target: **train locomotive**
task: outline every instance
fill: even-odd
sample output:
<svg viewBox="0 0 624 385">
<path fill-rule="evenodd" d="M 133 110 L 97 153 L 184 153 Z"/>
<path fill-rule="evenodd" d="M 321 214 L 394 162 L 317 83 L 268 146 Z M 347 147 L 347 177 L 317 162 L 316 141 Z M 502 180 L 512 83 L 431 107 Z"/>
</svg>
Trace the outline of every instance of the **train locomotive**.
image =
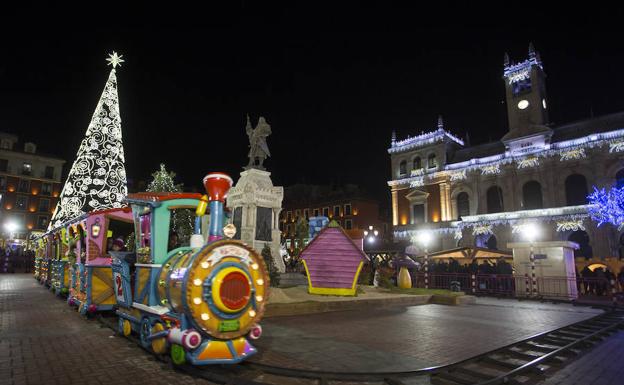
<svg viewBox="0 0 624 385">
<path fill-rule="evenodd" d="M 117 303 L 118 327 L 120 333 L 126 336 L 136 333 L 142 346 L 158 354 L 169 354 L 175 364 L 189 363 L 199 365 L 238 363 L 257 352 L 250 341 L 260 337 L 262 330 L 258 323 L 263 314 L 268 293 L 269 277 L 263 259 L 254 249 L 232 238 L 235 232 L 232 225 L 226 226 L 224 235 L 224 202 L 233 180 L 224 173 L 210 173 L 203 180 L 208 195 L 186 193 L 148 193 L 130 194 L 126 199 L 132 210 L 136 240 L 135 253 L 115 252 L 112 265 L 114 290 Z M 195 232 L 189 245 L 168 250 L 172 210 L 181 209 L 196 209 Z M 208 234 L 201 234 L 201 224 L 208 205 L 210 210 Z"/>
</svg>

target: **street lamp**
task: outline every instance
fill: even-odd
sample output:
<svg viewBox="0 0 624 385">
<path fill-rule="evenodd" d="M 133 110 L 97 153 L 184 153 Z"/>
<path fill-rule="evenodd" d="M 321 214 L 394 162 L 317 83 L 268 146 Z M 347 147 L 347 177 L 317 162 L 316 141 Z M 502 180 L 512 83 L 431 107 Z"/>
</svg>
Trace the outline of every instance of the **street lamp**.
<svg viewBox="0 0 624 385">
<path fill-rule="evenodd" d="M 537 288 L 535 272 L 535 266 L 534 245 L 533 243 L 537 237 L 539 233 L 539 229 L 537 225 L 533 223 L 528 223 L 523 225 L 522 226 L 521 231 L 524 236 L 530 243 L 530 256 L 529 254 L 531 269 L 531 295 L 537 295 Z"/>
<path fill-rule="evenodd" d="M 417 240 L 424 248 L 424 260 L 425 282 L 425 289 L 428 289 L 428 244 L 432 241 L 432 236 L 431 232 L 427 231 L 421 231 L 417 236 Z"/>
</svg>

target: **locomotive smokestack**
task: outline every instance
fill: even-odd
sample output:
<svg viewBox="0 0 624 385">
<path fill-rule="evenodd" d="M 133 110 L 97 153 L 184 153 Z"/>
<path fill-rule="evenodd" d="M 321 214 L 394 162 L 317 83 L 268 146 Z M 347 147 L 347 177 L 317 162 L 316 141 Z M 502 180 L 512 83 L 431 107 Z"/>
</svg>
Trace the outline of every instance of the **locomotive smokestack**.
<svg viewBox="0 0 624 385">
<path fill-rule="evenodd" d="M 208 240 L 212 242 L 223 238 L 224 214 L 224 204 L 228 193 L 233 184 L 233 180 L 228 175 L 223 173 L 216 172 L 205 175 L 203 182 L 209 198 L 210 216 L 209 236 Z"/>
</svg>

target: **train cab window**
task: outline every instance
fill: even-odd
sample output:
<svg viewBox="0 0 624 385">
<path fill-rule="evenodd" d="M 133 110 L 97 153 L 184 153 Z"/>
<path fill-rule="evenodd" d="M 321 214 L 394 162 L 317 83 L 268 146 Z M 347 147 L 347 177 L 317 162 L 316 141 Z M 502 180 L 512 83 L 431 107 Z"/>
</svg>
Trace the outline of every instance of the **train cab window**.
<svg viewBox="0 0 624 385">
<path fill-rule="evenodd" d="M 171 215 L 169 235 L 168 246 L 168 251 L 170 251 L 180 247 L 186 247 L 190 246 L 190 238 L 194 231 L 195 209 L 185 208 L 178 208 L 171 210 Z"/>
<path fill-rule="evenodd" d="M 127 246 L 131 240 L 128 239 L 132 237 L 133 227 L 132 223 L 116 219 L 109 218 L 107 236 L 108 234 L 107 245 L 107 255 L 109 251 L 127 251 Z"/>
<path fill-rule="evenodd" d="M 151 209 L 147 206 L 137 206 L 133 206 L 134 228 L 136 250 L 139 252 L 139 249 L 142 249 L 146 247 L 150 247 L 151 233 Z"/>
</svg>

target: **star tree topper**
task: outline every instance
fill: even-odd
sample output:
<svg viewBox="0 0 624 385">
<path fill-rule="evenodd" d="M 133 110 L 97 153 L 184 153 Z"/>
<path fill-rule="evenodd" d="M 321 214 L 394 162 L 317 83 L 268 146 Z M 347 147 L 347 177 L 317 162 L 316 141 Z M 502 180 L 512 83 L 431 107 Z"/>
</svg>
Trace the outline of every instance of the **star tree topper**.
<svg viewBox="0 0 624 385">
<path fill-rule="evenodd" d="M 122 63 L 126 61 L 122 59 L 123 55 L 118 55 L 114 50 L 112 54 L 109 54 L 109 58 L 105 59 L 108 61 L 108 65 L 112 65 L 114 70 L 115 67 L 116 69 L 116 66 L 121 66 L 121 62 Z"/>
</svg>

